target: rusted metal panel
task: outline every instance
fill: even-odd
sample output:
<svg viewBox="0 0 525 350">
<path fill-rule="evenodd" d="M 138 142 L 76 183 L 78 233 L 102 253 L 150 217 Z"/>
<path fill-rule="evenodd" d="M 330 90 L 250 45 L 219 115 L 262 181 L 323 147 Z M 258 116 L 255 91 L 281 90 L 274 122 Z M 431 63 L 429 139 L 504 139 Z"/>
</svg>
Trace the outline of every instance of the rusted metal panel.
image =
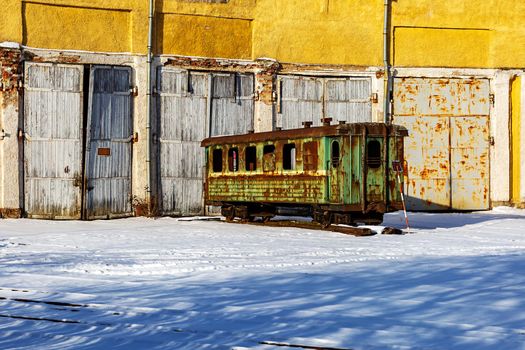
<svg viewBox="0 0 525 350">
<path fill-rule="evenodd" d="M 448 118 L 426 117 L 405 117 L 396 119 L 396 123 L 404 126 L 409 130 L 410 136 L 405 139 L 405 158 L 407 163 L 406 188 L 407 203 L 411 209 L 426 210 L 440 210 L 450 208 L 450 161 L 449 140 L 450 128 Z"/>
<path fill-rule="evenodd" d="M 216 73 L 212 73 L 213 78 L 212 83 L 213 88 L 210 136 L 243 134 L 253 129 L 254 101 L 254 78 L 252 74 Z"/>
<path fill-rule="evenodd" d="M 489 186 L 488 172 L 489 138 L 489 129 L 488 124 L 490 108 L 489 93 L 489 82 L 485 79 L 441 79 L 419 78 L 397 78 L 394 84 L 394 123 L 405 126 L 409 131 L 410 137 L 405 140 L 405 155 L 408 165 L 406 190 L 408 207 L 413 210 L 432 210 L 455 209 L 459 210 L 488 209 L 490 205 L 488 196 Z"/>
<path fill-rule="evenodd" d="M 489 83 L 487 79 L 448 79 L 414 78 L 396 78 L 394 84 L 394 112 L 396 116 L 444 116 L 489 115 L 490 109 L 489 93 L 490 89 Z"/>
<path fill-rule="evenodd" d="M 85 171 L 86 175 L 86 182 L 85 207 L 87 219 L 122 217 L 132 215 L 131 180 L 131 169 L 133 130 L 131 107 L 131 68 L 127 67 L 101 66 L 95 66 L 91 68 L 90 81 L 90 101 L 87 124 L 86 159 Z"/>
<path fill-rule="evenodd" d="M 83 66 L 48 64 L 25 62 L 24 126 L 24 163 L 25 179 L 24 183 L 25 211 L 29 217 L 77 219 L 81 216 L 81 195 L 80 180 L 82 173 L 82 86 Z"/>
<path fill-rule="evenodd" d="M 303 76 L 278 76 L 278 82 L 277 115 L 276 126 L 286 129 L 300 128 L 303 122 L 310 121 L 316 126 L 320 125 L 321 118 L 330 117 L 335 121 L 358 122 L 368 122 L 372 121 L 371 108 L 371 81 L 367 78 L 355 78 L 351 77 L 337 78 L 308 77 Z"/>
<path fill-rule="evenodd" d="M 476 117 L 461 117 L 451 118 L 451 169 L 452 203 L 452 207 L 472 210 L 479 209 L 485 209 L 489 207 L 489 122 L 488 117 L 482 116 Z"/>
<path fill-rule="evenodd" d="M 166 215 L 178 215 L 201 214 L 203 206 L 202 193 L 204 153 L 199 146 L 200 141 L 206 136 L 208 118 L 209 92 L 209 74 L 205 73 L 163 68 L 158 71 L 158 85 L 159 95 L 158 104 L 160 155 L 160 198 L 161 212 Z"/>
</svg>

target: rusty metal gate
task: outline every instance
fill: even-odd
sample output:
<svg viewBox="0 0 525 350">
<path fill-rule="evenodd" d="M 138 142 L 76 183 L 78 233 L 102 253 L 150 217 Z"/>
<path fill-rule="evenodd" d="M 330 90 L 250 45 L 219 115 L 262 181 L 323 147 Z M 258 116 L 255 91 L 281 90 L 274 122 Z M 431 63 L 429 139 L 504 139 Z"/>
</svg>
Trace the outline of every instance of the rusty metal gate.
<svg viewBox="0 0 525 350">
<path fill-rule="evenodd" d="M 408 166 L 406 191 L 408 207 L 412 210 L 481 210 L 490 208 L 489 193 L 489 143 L 490 86 L 488 79 L 442 79 L 420 78 L 396 78 L 394 82 L 394 123 L 405 126 L 409 131 L 409 137 L 405 139 L 405 158 Z"/>
<path fill-rule="evenodd" d="M 29 218 L 79 219 L 81 215 L 82 143 L 82 122 L 83 66 L 25 62 L 24 72 L 24 125 L 23 129 L 24 145 L 24 193 L 25 211 Z"/>
<path fill-rule="evenodd" d="M 159 161 L 158 173 L 160 213 L 167 215 L 182 215 L 201 214 L 203 210 L 203 178 L 204 152 L 200 146 L 201 140 L 209 136 L 227 135 L 244 133 L 253 128 L 253 75 L 249 74 L 199 72 L 163 67 L 158 70 L 157 79 L 158 100 L 157 98 Z"/>
<path fill-rule="evenodd" d="M 321 118 L 330 117 L 335 121 L 358 122 L 372 122 L 371 103 L 371 80 L 367 78 L 346 77 L 336 78 L 330 78 L 299 76 L 286 76 L 282 75 L 277 78 L 277 109 L 276 126 L 284 129 L 301 128 L 304 121 L 312 121 L 314 125 L 320 125 Z"/>
<path fill-rule="evenodd" d="M 131 108 L 132 104 L 131 95 L 131 67 L 93 66 L 90 73 L 90 102 L 88 112 L 86 138 L 86 186 L 85 207 L 87 219 L 120 217 L 132 215 L 131 196 L 131 168 L 133 133 L 132 115 Z"/>
</svg>

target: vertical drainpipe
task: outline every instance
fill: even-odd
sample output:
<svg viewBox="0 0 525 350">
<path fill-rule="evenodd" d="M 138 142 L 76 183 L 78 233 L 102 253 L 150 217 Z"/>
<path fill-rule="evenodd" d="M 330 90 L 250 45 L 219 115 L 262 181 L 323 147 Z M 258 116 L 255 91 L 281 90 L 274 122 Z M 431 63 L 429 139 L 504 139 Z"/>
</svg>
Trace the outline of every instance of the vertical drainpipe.
<svg viewBox="0 0 525 350">
<path fill-rule="evenodd" d="M 389 36 L 390 28 L 389 14 L 390 10 L 390 0 L 384 0 L 384 15 L 383 38 L 383 58 L 384 68 L 387 80 L 385 92 L 384 97 L 384 119 L 385 123 L 391 123 L 391 101 L 392 79 L 390 68 L 390 64 L 389 60 L 390 56 L 390 34 Z"/>
<path fill-rule="evenodd" d="M 383 62 L 387 81 L 384 96 L 384 121 L 388 126 L 391 122 L 391 101 L 392 79 L 390 68 L 390 20 L 390 0 L 384 0 L 384 14 L 383 37 Z M 388 159 L 389 151 L 389 143 L 386 135 L 389 132 L 385 130 L 383 141 L 383 148 L 385 163 L 385 169 L 390 169 L 389 164 L 391 160 Z M 389 171 L 385 171 L 385 182 L 383 188 L 384 193 L 383 194 L 385 201 L 387 204 L 387 209 L 390 202 L 389 179 Z"/>
<path fill-rule="evenodd" d="M 152 41 L 153 37 L 154 1 L 156 0 L 149 0 L 148 32 L 147 57 L 147 94 L 146 92 L 147 102 L 146 124 L 147 152 L 146 159 L 148 184 L 147 191 L 147 196 L 146 200 L 148 205 L 148 214 L 152 215 L 152 189 L 153 181 L 152 181 L 151 144 L 152 140 L 151 135 L 152 105 L 152 95 L 153 91 L 152 80 Z"/>
</svg>

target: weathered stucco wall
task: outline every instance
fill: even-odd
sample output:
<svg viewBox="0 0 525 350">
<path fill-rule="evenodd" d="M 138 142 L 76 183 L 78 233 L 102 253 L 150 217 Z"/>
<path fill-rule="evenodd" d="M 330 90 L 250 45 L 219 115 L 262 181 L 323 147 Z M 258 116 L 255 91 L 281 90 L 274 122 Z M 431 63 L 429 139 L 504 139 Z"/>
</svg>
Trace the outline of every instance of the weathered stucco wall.
<svg viewBox="0 0 525 350">
<path fill-rule="evenodd" d="M 347 1 L 321 0 L 305 0 L 279 1 L 263 0 L 257 2 L 256 14 L 254 24 L 254 57 L 270 57 L 285 62 L 339 64 L 364 65 L 382 65 L 383 1 L 353 1 L 350 5 Z"/>
<path fill-rule="evenodd" d="M 284 1 L 262 0 L 237 0 L 210 2 L 179 0 L 156 0 L 156 53 L 163 54 L 248 59 L 267 57 L 283 62 L 369 66 L 382 66 L 383 1 L 301 0 Z M 525 2 L 518 0 L 502 1 L 436 1 L 424 0 L 415 2 L 401 0 L 392 2 L 391 18 L 392 48 L 391 58 L 396 65 L 423 67 L 517 68 L 525 66 L 525 29 L 522 25 Z M 0 41 L 11 41 L 34 47 L 110 52 L 146 53 L 148 20 L 148 1 L 88 0 L 6 0 L 3 12 L 9 14 L 0 18 Z"/>
<path fill-rule="evenodd" d="M 18 86 L 19 76 L 20 50 L 13 48 L 2 48 L 0 45 L 0 217 L 19 217 L 21 213 L 20 209 L 19 186 L 19 165 L 19 145 L 17 135 L 19 124 L 19 97 Z"/>
</svg>

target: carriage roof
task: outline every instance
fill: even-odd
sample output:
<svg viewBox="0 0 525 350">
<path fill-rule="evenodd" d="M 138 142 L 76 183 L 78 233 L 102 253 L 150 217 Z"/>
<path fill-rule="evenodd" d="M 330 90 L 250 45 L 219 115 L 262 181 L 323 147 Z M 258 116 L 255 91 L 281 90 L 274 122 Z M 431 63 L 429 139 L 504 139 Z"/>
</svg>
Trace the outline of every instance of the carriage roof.
<svg viewBox="0 0 525 350">
<path fill-rule="evenodd" d="M 225 144 L 253 143 L 279 140 L 286 139 L 294 139 L 309 138 L 362 134 L 382 136 L 382 135 L 401 136 L 408 136 L 408 130 L 402 126 L 382 123 L 341 123 L 341 124 L 312 127 L 306 127 L 298 129 L 281 130 L 237 135 L 212 137 L 204 139 L 201 143 L 202 147 Z"/>
</svg>

